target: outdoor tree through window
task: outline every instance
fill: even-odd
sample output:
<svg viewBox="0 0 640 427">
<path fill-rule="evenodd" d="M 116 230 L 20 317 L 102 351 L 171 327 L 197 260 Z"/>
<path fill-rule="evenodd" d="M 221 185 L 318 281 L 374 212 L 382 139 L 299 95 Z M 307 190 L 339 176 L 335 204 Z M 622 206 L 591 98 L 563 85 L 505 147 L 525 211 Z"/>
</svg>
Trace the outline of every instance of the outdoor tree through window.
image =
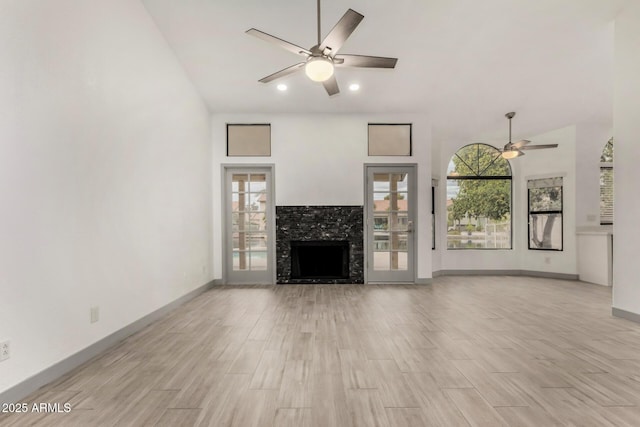
<svg viewBox="0 0 640 427">
<path fill-rule="evenodd" d="M 528 193 L 529 219 L 529 249 L 544 250 L 556 250 L 561 251 L 563 247 L 563 181 L 562 177 L 554 177 L 556 178 L 535 179 L 527 181 Z"/>
<path fill-rule="evenodd" d="M 483 144 L 471 144 L 460 149 L 450 160 L 447 173 L 447 249 L 511 249 L 511 169 L 508 161 L 501 157 L 500 152 L 494 147 Z"/>
</svg>

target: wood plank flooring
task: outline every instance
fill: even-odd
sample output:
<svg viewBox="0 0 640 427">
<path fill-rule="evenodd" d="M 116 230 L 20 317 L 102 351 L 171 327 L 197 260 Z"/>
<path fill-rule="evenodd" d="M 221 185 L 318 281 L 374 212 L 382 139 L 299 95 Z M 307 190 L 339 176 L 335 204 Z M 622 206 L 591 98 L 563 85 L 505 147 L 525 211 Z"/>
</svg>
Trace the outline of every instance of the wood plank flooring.
<svg viewBox="0 0 640 427">
<path fill-rule="evenodd" d="M 223 286 L 208 291 L 98 357 L 28 397 L 24 402 L 71 403 L 71 413 L 0 415 L 0 426 L 289 426 L 310 427 L 349 426 L 640 426 L 640 325 L 610 316 L 611 289 L 583 283 L 548 279 L 503 277 L 440 277 L 428 286 L 390 285 L 292 285 L 237 287 Z"/>
</svg>

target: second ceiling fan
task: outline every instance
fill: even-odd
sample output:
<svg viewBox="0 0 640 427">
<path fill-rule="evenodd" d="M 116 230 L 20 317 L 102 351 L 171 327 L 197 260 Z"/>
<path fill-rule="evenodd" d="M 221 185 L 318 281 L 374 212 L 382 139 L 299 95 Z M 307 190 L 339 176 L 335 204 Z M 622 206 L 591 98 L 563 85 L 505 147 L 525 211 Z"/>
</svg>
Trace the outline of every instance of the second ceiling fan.
<svg viewBox="0 0 640 427">
<path fill-rule="evenodd" d="M 337 53 L 365 16 L 349 8 L 347 11 L 324 39 L 321 39 L 321 25 L 320 0 L 317 0 L 317 44 L 308 49 L 306 49 L 274 36 L 253 28 L 249 29 L 246 33 L 267 41 L 298 55 L 305 57 L 304 61 L 281 70 L 259 80 L 259 82 L 268 83 L 279 78 L 292 74 L 304 68 L 306 74 L 311 80 L 322 83 L 330 97 L 339 93 L 339 88 L 334 72 L 334 67 L 394 68 L 398 58 L 380 57 Z"/>
<path fill-rule="evenodd" d="M 543 149 L 554 148 L 558 147 L 558 144 L 549 144 L 527 145 L 532 141 L 526 140 L 522 140 L 512 143 L 511 138 L 511 119 L 515 116 L 516 112 L 510 112 L 504 115 L 509 121 L 509 138 L 508 142 L 501 151 L 501 156 L 506 159 L 512 159 L 524 155 L 523 150 Z"/>
</svg>

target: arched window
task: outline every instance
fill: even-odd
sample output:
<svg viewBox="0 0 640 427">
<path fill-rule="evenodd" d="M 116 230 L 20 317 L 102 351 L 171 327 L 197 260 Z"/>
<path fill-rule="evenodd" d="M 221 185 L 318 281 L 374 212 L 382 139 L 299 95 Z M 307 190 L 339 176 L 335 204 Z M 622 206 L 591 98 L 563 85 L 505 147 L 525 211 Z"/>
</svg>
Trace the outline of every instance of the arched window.
<svg viewBox="0 0 640 427">
<path fill-rule="evenodd" d="M 447 171 L 447 249 L 511 249 L 511 208 L 512 178 L 510 163 L 501 156 L 499 150 L 486 144 L 470 144 L 457 151 L 450 160 Z"/>
<path fill-rule="evenodd" d="M 613 139 L 612 137 L 605 145 L 602 152 L 600 160 L 600 224 L 613 224 L 614 195 L 613 168 L 613 156 L 614 154 Z"/>
</svg>

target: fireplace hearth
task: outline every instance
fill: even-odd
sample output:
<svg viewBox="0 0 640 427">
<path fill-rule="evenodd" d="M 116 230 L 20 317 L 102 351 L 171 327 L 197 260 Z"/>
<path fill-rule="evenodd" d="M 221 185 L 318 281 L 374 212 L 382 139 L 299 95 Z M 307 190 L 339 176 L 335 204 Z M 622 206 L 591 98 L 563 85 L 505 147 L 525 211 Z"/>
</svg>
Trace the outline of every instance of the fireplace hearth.
<svg viewBox="0 0 640 427">
<path fill-rule="evenodd" d="M 363 206 L 276 206 L 276 234 L 277 284 L 313 284 L 317 283 L 342 284 L 364 283 Z"/>
</svg>

